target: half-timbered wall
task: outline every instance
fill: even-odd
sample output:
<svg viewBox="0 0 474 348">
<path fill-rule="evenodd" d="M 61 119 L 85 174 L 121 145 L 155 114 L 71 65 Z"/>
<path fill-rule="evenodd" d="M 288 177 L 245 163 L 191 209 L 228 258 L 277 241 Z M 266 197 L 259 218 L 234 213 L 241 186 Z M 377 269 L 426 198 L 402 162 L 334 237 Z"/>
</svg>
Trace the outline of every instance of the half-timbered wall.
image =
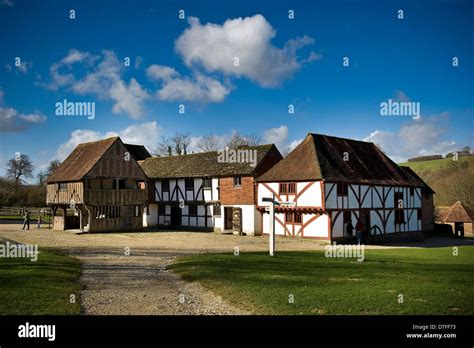
<svg viewBox="0 0 474 348">
<path fill-rule="evenodd" d="M 47 191 L 46 204 L 69 204 L 73 201 L 78 204 L 83 203 L 84 191 L 83 182 L 69 182 L 67 183 L 52 183 L 47 185 Z"/>
</svg>

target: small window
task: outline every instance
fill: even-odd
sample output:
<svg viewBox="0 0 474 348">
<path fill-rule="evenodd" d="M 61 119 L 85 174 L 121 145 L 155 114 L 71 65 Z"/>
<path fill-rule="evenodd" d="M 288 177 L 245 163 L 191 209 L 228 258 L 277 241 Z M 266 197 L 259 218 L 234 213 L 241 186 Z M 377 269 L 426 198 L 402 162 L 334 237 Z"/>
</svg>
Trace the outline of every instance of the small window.
<svg viewBox="0 0 474 348">
<path fill-rule="evenodd" d="M 221 206 L 219 205 L 214 205 L 213 208 L 213 215 L 216 216 L 221 216 Z"/>
<path fill-rule="evenodd" d="M 67 183 L 59 183 L 59 190 L 67 190 Z"/>
<path fill-rule="evenodd" d="M 203 181 L 203 188 L 206 189 L 211 189 L 212 187 L 212 179 L 210 178 L 204 178 Z"/>
<path fill-rule="evenodd" d="M 140 182 L 139 180 L 138 185 L 141 190 L 145 190 L 146 186 L 145 182 L 141 181 Z"/>
<path fill-rule="evenodd" d="M 344 223 L 348 223 L 351 222 L 351 211 L 344 211 L 343 214 L 343 221 Z"/>
<path fill-rule="evenodd" d="M 114 179 L 103 179 L 102 182 L 102 188 L 105 189 L 115 189 L 116 184 L 116 180 Z"/>
<path fill-rule="evenodd" d="M 233 180 L 233 186 L 236 187 L 240 187 L 241 185 L 241 179 L 243 178 L 239 177 L 234 177 Z"/>
<path fill-rule="evenodd" d="M 337 196 L 348 196 L 348 184 L 338 183 L 337 186 Z"/>
<path fill-rule="evenodd" d="M 190 178 L 186 178 L 185 181 L 185 190 L 193 190 L 194 188 L 194 179 Z"/>
<path fill-rule="evenodd" d="M 100 189 L 101 187 L 101 180 L 99 179 L 90 179 L 89 182 L 89 189 Z"/>
<path fill-rule="evenodd" d="M 191 205 L 188 207 L 189 215 L 190 216 L 197 216 L 197 205 Z"/>
<path fill-rule="evenodd" d="M 294 215 L 294 223 L 297 224 L 301 224 L 302 222 L 302 216 L 300 212 L 295 212 Z"/>
<path fill-rule="evenodd" d="M 162 191 L 165 192 L 169 192 L 170 188 L 170 185 L 169 180 L 163 180 L 161 181 Z"/>
<path fill-rule="evenodd" d="M 291 183 L 289 184 L 288 185 L 288 194 L 295 194 L 296 192 L 296 185 L 295 183 Z"/>
<path fill-rule="evenodd" d="M 135 180 L 125 180 L 125 189 L 137 189 L 138 187 L 138 182 Z"/>
<path fill-rule="evenodd" d="M 423 216 L 422 211 L 423 210 L 419 208 L 418 210 L 417 208 L 417 216 L 418 220 L 422 220 Z"/>
<path fill-rule="evenodd" d="M 283 183 L 282 182 L 279 186 L 279 193 L 282 194 L 286 194 L 287 192 L 287 184 Z"/>
<path fill-rule="evenodd" d="M 410 196 L 413 197 L 414 195 L 414 189 L 412 186 L 410 189 Z"/>
<path fill-rule="evenodd" d="M 158 214 L 161 215 L 165 215 L 166 208 L 165 210 L 165 205 L 159 205 L 158 210 Z"/>
<path fill-rule="evenodd" d="M 293 221 L 293 214 L 290 212 L 286 212 L 285 215 L 285 222 L 288 223 L 292 223 Z"/>
<path fill-rule="evenodd" d="M 118 180 L 118 188 L 121 190 L 125 189 L 126 181 L 127 180 Z"/>
</svg>

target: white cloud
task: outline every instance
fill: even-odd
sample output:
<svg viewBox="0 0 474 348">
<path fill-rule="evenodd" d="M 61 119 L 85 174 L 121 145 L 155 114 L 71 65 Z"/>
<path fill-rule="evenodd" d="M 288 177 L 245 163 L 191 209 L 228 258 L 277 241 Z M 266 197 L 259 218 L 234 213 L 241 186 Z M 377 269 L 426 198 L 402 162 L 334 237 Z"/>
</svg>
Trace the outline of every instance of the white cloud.
<svg viewBox="0 0 474 348">
<path fill-rule="evenodd" d="M 81 130 L 79 129 L 72 132 L 68 141 L 61 145 L 59 147 L 56 154 L 56 158 L 62 161 L 81 143 L 95 141 L 106 138 L 116 136 L 120 136 L 125 143 L 144 145 L 149 149 L 153 148 L 159 140 L 162 130 L 160 126 L 155 121 L 138 124 L 134 124 L 118 132 L 109 132 L 103 133 L 93 130 Z"/>
<path fill-rule="evenodd" d="M 279 151 L 283 153 L 286 152 L 287 147 L 288 131 L 288 127 L 283 125 L 282 126 L 265 130 L 263 134 L 263 139 L 264 143 L 271 143 L 275 144 Z"/>
<path fill-rule="evenodd" d="M 0 133 L 13 132 L 22 131 L 30 127 L 31 125 L 41 123 L 46 121 L 46 117 L 41 113 L 37 111 L 33 113 L 28 114 L 24 114 L 20 113 L 15 109 L 11 107 L 7 107 L 3 105 L 4 101 L 4 91 L 0 87 Z"/>
<path fill-rule="evenodd" d="M 225 84 L 211 77 L 195 72 L 193 77 L 186 77 L 182 76 L 172 67 L 157 65 L 151 65 L 146 70 L 147 75 L 150 79 L 161 83 L 160 89 L 156 93 L 157 98 L 164 101 L 189 101 L 203 103 L 211 103 L 223 101 L 227 95 L 231 92 L 232 88 L 229 84 Z"/>
<path fill-rule="evenodd" d="M 52 64 L 50 71 L 50 83 L 37 83 L 50 90 L 57 90 L 64 87 L 79 95 L 92 95 L 104 100 L 108 100 L 114 103 L 112 109 L 113 113 L 124 113 L 136 119 L 143 115 L 144 103 L 150 96 L 146 90 L 132 77 L 128 83 L 121 78 L 125 67 L 119 60 L 114 52 L 107 50 L 103 50 L 101 56 L 93 55 L 89 53 L 71 49 L 66 56 L 57 63 Z M 71 71 L 74 64 L 79 64 L 87 72 L 83 77 L 75 76 Z M 96 60 L 100 63 L 95 64 Z"/>
<path fill-rule="evenodd" d="M 448 130 L 446 125 L 449 120 L 449 113 L 445 113 L 435 116 L 423 117 L 418 120 L 414 120 L 401 126 L 399 130 L 392 132 L 393 131 L 376 130 L 363 140 L 369 141 L 380 145 L 382 149 L 390 158 L 396 162 L 402 162 L 412 157 L 436 154 L 445 154 L 457 149 L 456 141 L 444 139 Z"/>
<path fill-rule="evenodd" d="M 304 140 L 304 138 L 300 138 L 298 139 L 297 139 L 291 142 L 287 147 L 287 149 L 288 153 L 294 150 L 296 147 L 297 146 Z"/>
<path fill-rule="evenodd" d="M 294 39 L 287 41 L 283 48 L 278 48 L 270 42 L 276 36 L 276 32 L 263 16 L 258 14 L 251 17 L 229 19 L 222 25 L 209 23 L 202 25 L 197 18 L 191 17 L 189 21 L 190 27 L 175 41 L 175 49 L 182 57 L 188 67 L 202 67 L 209 72 L 221 72 L 227 75 L 244 76 L 258 83 L 264 87 L 272 87 L 279 86 L 285 80 L 291 78 L 303 63 L 319 59 L 320 55 L 313 52 L 306 59 L 298 60 L 297 50 L 314 43 L 314 39 L 308 36 Z M 234 66 L 234 60 L 237 56 L 239 60 L 239 66 Z"/>
</svg>

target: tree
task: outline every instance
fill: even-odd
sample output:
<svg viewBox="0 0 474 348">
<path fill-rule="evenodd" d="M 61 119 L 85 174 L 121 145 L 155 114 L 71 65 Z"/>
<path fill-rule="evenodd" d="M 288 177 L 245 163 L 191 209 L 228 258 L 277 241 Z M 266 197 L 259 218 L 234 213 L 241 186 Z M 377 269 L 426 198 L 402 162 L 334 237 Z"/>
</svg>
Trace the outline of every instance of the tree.
<svg viewBox="0 0 474 348">
<path fill-rule="evenodd" d="M 36 176 L 37 180 L 39 186 L 43 186 L 44 185 L 46 180 L 48 176 L 48 173 L 44 171 L 40 171 Z"/>
<path fill-rule="evenodd" d="M 190 133 L 181 133 L 177 132 L 173 137 L 162 137 L 156 148 L 152 150 L 152 154 L 156 156 L 166 156 L 179 155 L 186 154 L 190 143 Z"/>
<path fill-rule="evenodd" d="M 201 151 L 206 152 L 219 151 L 218 138 L 215 134 L 210 134 L 205 136 L 201 137 L 197 144 L 198 147 Z"/>
<path fill-rule="evenodd" d="M 29 178 L 33 178 L 33 171 L 34 167 L 28 155 L 22 154 L 10 159 L 7 163 L 7 172 L 6 170 L 7 177 L 14 180 L 16 186 L 23 183 L 25 179 Z"/>
<path fill-rule="evenodd" d="M 254 134 L 243 135 L 239 134 L 241 133 L 235 132 L 229 140 L 227 144 L 227 147 L 232 148 L 236 148 L 240 146 L 255 146 L 260 144 L 262 139 L 258 136 Z"/>
<path fill-rule="evenodd" d="M 47 169 L 47 171 L 46 175 L 49 176 L 61 165 L 61 162 L 59 160 L 55 159 L 55 160 L 50 161 L 50 163 Z"/>
</svg>

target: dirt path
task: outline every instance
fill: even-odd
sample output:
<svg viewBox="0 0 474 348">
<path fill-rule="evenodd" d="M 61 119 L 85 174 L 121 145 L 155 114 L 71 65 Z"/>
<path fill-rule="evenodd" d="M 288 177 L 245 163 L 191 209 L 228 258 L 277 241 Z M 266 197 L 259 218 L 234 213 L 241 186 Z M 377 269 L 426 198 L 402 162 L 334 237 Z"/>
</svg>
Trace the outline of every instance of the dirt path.
<svg viewBox="0 0 474 348">
<path fill-rule="evenodd" d="M 218 314 L 249 314 L 229 305 L 219 297 L 195 283 L 186 283 L 173 273 L 166 270 L 166 266 L 172 263 L 175 257 L 184 254 L 177 252 L 152 252 L 148 250 L 134 250 L 128 257 L 113 250 L 97 250 L 85 249 L 69 253 L 83 261 L 82 280 L 87 288 L 81 292 L 82 304 L 84 314 L 113 315 L 188 315 L 203 314 L 207 315 Z"/>
</svg>

